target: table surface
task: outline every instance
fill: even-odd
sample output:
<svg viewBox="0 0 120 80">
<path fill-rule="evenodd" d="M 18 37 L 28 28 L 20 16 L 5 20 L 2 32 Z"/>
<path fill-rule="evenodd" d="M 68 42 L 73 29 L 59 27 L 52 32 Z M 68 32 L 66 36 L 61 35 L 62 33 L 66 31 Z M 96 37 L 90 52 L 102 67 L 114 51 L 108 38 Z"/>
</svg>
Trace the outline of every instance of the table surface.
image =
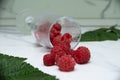
<svg viewBox="0 0 120 80">
<path fill-rule="evenodd" d="M 75 67 L 75 70 L 71 72 L 63 72 L 59 71 L 57 66 L 55 66 L 47 67 L 43 65 L 43 60 L 42 60 L 44 55 L 49 52 L 49 50 L 43 47 L 35 45 L 35 41 L 33 40 L 32 36 L 23 36 L 13 35 L 5 33 L 0 33 L 0 53 L 4 53 L 5 54 L 14 56 L 27 58 L 26 62 L 30 63 L 32 65 L 42 71 L 49 74 L 54 75 L 61 80 L 120 80 L 120 44 L 120 40 L 116 41 L 106 41 L 96 42 L 98 41 L 92 42 L 80 42 L 78 46 L 85 46 L 89 48 L 91 53 L 91 58 L 89 63 L 80 65 L 77 64 Z"/>
</svg>

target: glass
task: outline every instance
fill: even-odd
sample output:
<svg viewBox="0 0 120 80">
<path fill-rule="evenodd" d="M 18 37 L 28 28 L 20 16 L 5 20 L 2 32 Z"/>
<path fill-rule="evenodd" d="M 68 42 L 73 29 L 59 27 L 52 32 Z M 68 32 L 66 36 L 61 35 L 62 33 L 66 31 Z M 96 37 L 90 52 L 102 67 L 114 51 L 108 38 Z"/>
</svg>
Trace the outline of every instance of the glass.
<svg viewBox="0 0 120 80">
<path fill-rule="evenodd" d="M 50 48 L 54 47 L 53 46 L 50 39 L 50 32 L 52 27 L 55 23 L 59 23 L 60 24 L 62 28 L 61 29 L 61 34 L 68 33 L 70 33 L 71 34 L 73 39 L 72 40 L 71 44 L 70 44 L 72 49 L 74 49 L 76 47 L 80 40 L 81 34 L 80 24 L 74 19 L 71 17 L 66 16 L 50 15 L 52 14 L 48 15 L 49 14 L 40 16 L 38 15 L 39 16 L 35 15 L 32 15 L 28 16 L 28 14 L 24 14 L 20 17 L 21 16 L 17 17 L 17 25 L 22 28 L 23 32 L 29 33 L 30 32 L 31 32 L 33 36 L 37 43 L 38 44 L 44 47 Z M 26 30 L 27 28 L 27 32 Z"/>
</svg>

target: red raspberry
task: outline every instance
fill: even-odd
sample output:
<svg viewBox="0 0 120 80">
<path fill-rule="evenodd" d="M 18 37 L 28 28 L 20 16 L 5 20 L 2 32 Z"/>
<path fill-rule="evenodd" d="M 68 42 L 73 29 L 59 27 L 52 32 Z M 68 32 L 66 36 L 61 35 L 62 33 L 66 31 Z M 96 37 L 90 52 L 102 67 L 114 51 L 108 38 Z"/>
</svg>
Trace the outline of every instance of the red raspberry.
<svg viewBox="0 0 120 80">
<path fill-rule="evenodd" d="M 58 31 L 54 28 L 52 26 L 51 31 L 51 33 L 54 33 L 56 35 L 60 33 L 60 31 Z"/>
<path fill-rule="evenodd" d="M 61 31 L 61 25 L 59 23 L 55 23 L 54 25 L 53 23 L 53 29 L 54 27 L 57 31 Z"/>
<path fill-rule="evenodd" d="M 44 54 L 43 61 L 45 66 L 51 66 L 55 64 L 55 60 L 54 56 L 50 54 L 46 54 L 45 56 Z"/>
<path fill-rule="evenodd" d="M 53 38 L 52 45 L 54 46 L 61 43 L 61 38 L 62 36 L 61 35 L 57 35 L 57 36 Z"/>
<path fill-rule="evenodd" d="M 56 65 L 57 64 L 59 59 L 64 55 L 66 55 L 65 51 L 58 51 L 60 52 L 56 53 L 55 58 Z"/>
<path fill-rule="evenodd" d="M 52 42 L 55 37 L 61 34 L 60 32 L 61 31 L 57 29 L 56 26 L 53 25 L 53 26 L 50 31 L 50 41 Z"/>
<path fill-rule="evenodd" d="M 73 51 L 73 54 L 72 54 L 76 62 L 76 63 L 81 64 L 87 63 L 90 59 L 91 56 L 90 53 L 89 49 L 86 47 L 80 46 L 82 47 L 77 48 L 77 50 Z"/>
<path fill-rule="evenodd" d="M 54 46 L 51 50 L 51 56 L 52 54 L 55 58 L 55 59 L 56 64 L 58 60 L 61 56 L 66 55 L 66 52 L 59 46 Z"/>
<path fill-rule="evenodd" d="M 75 70 L 74 69 L 75 63 L 74 58 L 71 57 L 71 55 L 65 55 L 63 56 L 58 60 L 58 64 L 59 70 L 67 72 Z"/>
<path fill-rule="evenodd" d="M 50 33 L 50 41 L 52 42 L 55 36 L 54 33 Z"/>
<path fill-rule="evenodd" d="M 65 54 L 65 51 L 60 47 L 62 46 L 55 46 L 51 49 L 50 53 L 54 56 L 58 53 L 60 52 L 64 52 Z"/>
<path fill-rule="evenodd" d="M 62 36 L 61 40 L 64 42 L 68 42 L 70 44 L 72 40 L 72 35 L 68 33 L 66 33 Z"/>
<path fill-rule="evenodd" d="M 73 49 L 69 49 L 67 54 L 72 56 L 73 51 L 75 51 Z"/>
<path fill-rule="evenodd" d="M 68 44 L 61 42 L 62 43 L 55 45 L 58 46 L 63 50 L 67 53 L 65 54 L 69 54 L 71 46 L 69 45 L 71 44 Z"/>
</svg>

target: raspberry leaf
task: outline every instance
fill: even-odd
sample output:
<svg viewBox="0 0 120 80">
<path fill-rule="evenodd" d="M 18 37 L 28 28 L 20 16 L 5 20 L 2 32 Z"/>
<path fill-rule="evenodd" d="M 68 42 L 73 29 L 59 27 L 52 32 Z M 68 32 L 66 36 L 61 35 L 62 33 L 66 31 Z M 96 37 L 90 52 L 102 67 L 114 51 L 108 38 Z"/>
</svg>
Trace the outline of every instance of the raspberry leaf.
<svg viewBox="0 0 120 80">
<path fill-rule="evenodd" d="M 52 76 L 48 74 L 44 73 L 36 68 L 35 68 L 29 64 L 25 62 L 26 58 L 13 57 L 13 56 L 4 55 L 0 53 L 0 80 L 59 80 L 54 76 Z"/>
<path fill-rule="evenodd" d="M 114 27 L 116 26 L 113 26 L 109 29 L 113 32 L 120 38 L 120 30 L 116 28 Z"/>
<path fill-rule="evenodd" d="M 115 25 L 113 26 L 112 26 L 108 28 L 101 28 L 91 31 L 86 32 L 81 35 L 81 41 L 98 41 L 111 40 L 118 40 L 120 37 L 120 30 L 116 28 L 115 29 L 116 25 Z"/>
</svg>

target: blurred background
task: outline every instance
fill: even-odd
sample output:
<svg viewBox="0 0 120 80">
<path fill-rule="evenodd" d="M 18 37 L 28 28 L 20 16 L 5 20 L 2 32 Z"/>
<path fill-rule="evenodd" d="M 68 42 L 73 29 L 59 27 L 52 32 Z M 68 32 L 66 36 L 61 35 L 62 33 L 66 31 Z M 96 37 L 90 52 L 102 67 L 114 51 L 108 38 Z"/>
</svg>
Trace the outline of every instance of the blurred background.
<svg viewBox="0 0 120 80">
<path fill-rule="evenodd" d="M 31 11 L 40 15 L 48 13 L 46 14 L 49 14 L 50 13 L 58 15 L 70 16 L 78 20 L 79 21 L 82 28 L 87 28 L 87 30 L 93 30 L 91 29 L 101 27 L 113 25 L 117 24 L 119 27 L 120 23 L 120 0 L 0 0 L 0 30 L 6 31 L 10 32 L 9 31 L 15 32 L 19 31 L 16 24 L 17 23 L 16 16 L 22 17 L 20 16 L 23 16 L 18 14 L 22 14 L 26 13 L 24 11 L 31 10 Z M 25 13 L 22 13 L 20 12 L 24 12 Z"/>
</svg>

